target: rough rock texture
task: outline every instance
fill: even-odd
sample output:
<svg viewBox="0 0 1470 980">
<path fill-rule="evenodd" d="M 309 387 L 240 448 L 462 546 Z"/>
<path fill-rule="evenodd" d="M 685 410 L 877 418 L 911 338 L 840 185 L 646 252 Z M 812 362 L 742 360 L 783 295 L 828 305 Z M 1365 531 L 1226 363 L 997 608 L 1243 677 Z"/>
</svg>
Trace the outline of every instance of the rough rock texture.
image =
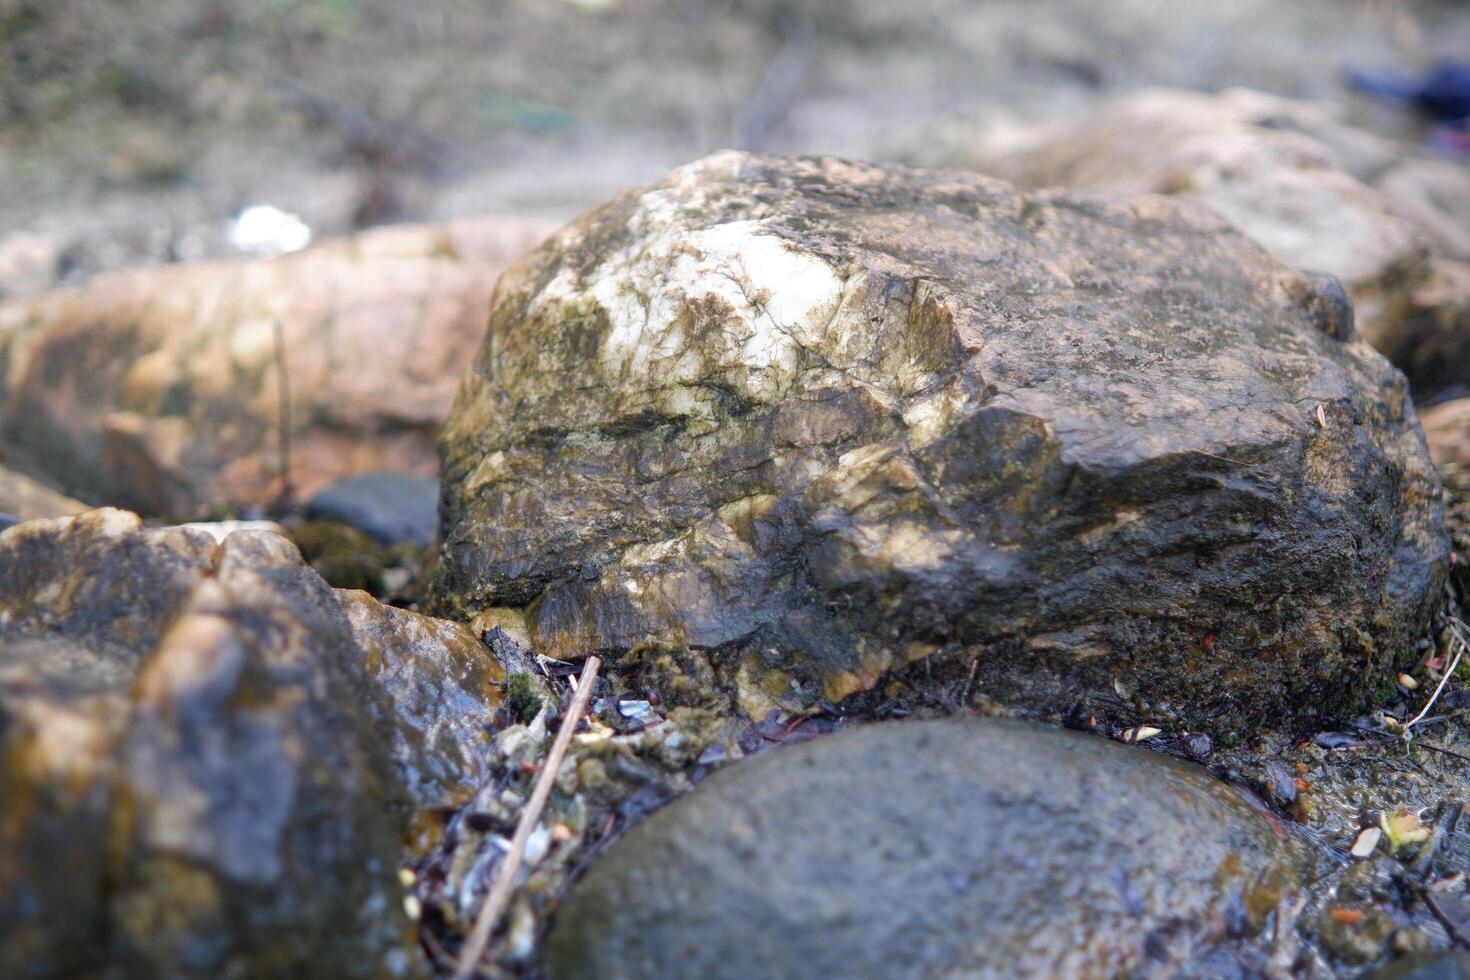
<svg viewBox="0 0 1470 980">
<path fill-rule="evenodd" d="M 1402 377 L 1353 332 L 1351 310 L 1336 282 L 1287 270 L 1202 207 L 1165 198 L 1022 192 L 986 177 L 815 160 L 730 155 L 714 155 L 583 216 L 502 277 L 484 346 L 463 383 L 443 440 L 442 601 L 465 617 L 486 606 L 525 605 L 539 651 L 559 658 L 657 645 L 708 650 L 749 711 L 847 698 L 908 660 L 963 669 L 975 656 L 979 689 L 1006 703 L 1065 709 L 1084 694 L 1219 730 L 1244 720 L 1278 725 L 1360 705 L 1422 628 L 1446 565 L 1439 490 Z"/>
<path fill-rule="evenodd" d="M 1435 464 L 1443 471 L 1451 469 L 1470 470 L 1470 398 L 1461 398 L 1438 404 L 1423 410 L 1422 418 L 1428 449 Z"/>
<path fill-rule="evenodd" d="M 489 722 L 502 701 L 506 673 L 471 628 L 378 603 L 362 591 L 342 591 L 337 593 L 374 686 L 389 698 L 392 719 L 390 753 L 416 805 L 422 808 L 451 805 L 479 784 Z"/>
<path fill-rule="evenodd" d="M 1446 489 L 1446 520 L 1455 554 L 1453 570 L 1461 589 L 1462 598 L 1470 594 L 1470 398 L 1461 398 L 1427 408 L 1423 415 L 1424 431 L 1431 456 L 1443 479 Z M 1470 614 L 1469 608 L 1461 614 Z"/>
<path fill-rule="evenodd" d="M 1288 265 L 1325 271 L 1339 277 L 1354 295 L 1364 335 L 1408 374 L 1419 397 L 1470 380 L 1470 168 L 1444 160 L 1418 158 L 1413 148 L 1382 139 L 1344 123 L 1330 108 L 1239 89 L 1216 95 L 1154 89 L 1109 103 L 1080 119 L 991 132 L 975 146 L 946 156 L 1024 186 L 1065 186 L 1176 194 L 1201 200 L 1256 239 Z"/>
<path fill-rule="evenodd" d="M 77 497 L 165 516 L 192 516 L 206 509 L 269 502 L 279 492 L 281 356 L 290 397 L 291 475 L 294 492 L 306 496 L 346 475 L 380 468 L 433 475 L 434 441 L 464 360 L 482 332 L 489 296 L 499 270 L 548 232 L 544 222 L 486 219 L 445 225 L 383 229 L 281 258 L 200 263 L 105 275 L 82 287 L 0 306 L 0 435 L 15 457 Z"/>
<path fill-rule="evenodd" d="M 394 868 L 408 803 L 442 805 L 457 789 L 451 770 L 483 736 L 467 727 L 486 721 L 499 699 L 486 697 L 477 711 L 467 703 L 495 668 L 483 653 L 473 661 L 466 629 L 371 607 L 365 596 L 334 593 L 302 561 L 288 540 L 275 533 L 243 530 L 223 539 L 197 529 L 143 530 L 136 515 L 104 509 L 73 518 L 29 522 L 0 534 L 0 864 L 0 975 L 13 976 L 81 975 L 108 961 L 132 975 L 288 975 L 329 968 L 343 975 L 396 975 L 412 967 Z"/>
<path fill-rule="evenodd" d="M 70 498 L 25 475 L 6 468 L 0 464 L 0 512 L 6 513 L 23 520 L 29 520 L 72 515 L 88 509 L 84 503 Z"/>
<path fill-rule="evenodd" d="M 1143 750 L 1029 723 L 956 719 L 871 725 L 770 752 L 722 771 L 637 827 L 596 863 L 567 899 L 546 944 L 552 977 L 876 977 L 1173 975 L 1166 966 L 1188 966 L 1225 935 L 1257 929 L 1283 892 L 1300 884 L 1311 855 L 1236 791 L 1195 767 Z"/>
</svg>

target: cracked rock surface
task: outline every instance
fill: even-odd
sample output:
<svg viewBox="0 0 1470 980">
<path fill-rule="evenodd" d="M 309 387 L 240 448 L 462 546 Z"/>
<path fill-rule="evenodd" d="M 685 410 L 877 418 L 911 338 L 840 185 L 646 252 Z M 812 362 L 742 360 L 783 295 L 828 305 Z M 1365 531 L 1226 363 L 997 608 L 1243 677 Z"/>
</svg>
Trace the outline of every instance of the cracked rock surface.
<svg viewBox="0 0 1470 980">
<path fill-rule="evenodd" d="M 863 698 L 889 676 L 916 686 L 967 667 L 985 697 L 1033 709 L 1139 713 L 1227 732 L 1240 725 L 1300 722 L 1366 704 L 1423 628 L 1446 571 L 1440 492 L 1402 376 L 1356 334 L 1349 300 L 1334 279 L 1289 270 L 1201 205 L 1161 197 L 1025 191 L 975 175 L 722 152 L 614 199 L 566 227 L 501 278 L 483 346 L 463 382 L 443 438 L 441 605 L 464 618 L 489 607 L 524 606 L 533 645 L 554 658 L 668 648 L 701 653 L 747 714 Z"/>
</svg>

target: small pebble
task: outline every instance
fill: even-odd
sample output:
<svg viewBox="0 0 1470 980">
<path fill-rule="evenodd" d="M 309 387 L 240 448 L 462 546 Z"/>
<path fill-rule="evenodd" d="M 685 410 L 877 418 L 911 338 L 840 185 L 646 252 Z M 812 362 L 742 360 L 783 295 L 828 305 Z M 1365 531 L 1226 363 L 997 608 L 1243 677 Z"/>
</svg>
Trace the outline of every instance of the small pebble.
<svg viewBox="0 0 1470 980">
<path fill-rule="evenodd" d="M 1377 827 L 1371 827 L 1361 830 L 1349 851 L 1354 858 L 1365 859 L 1371 855 L 1377 847 L 1382 835 L 1381 829 Z"/>
<path fill-rule="evenodd" d="M 353 526 L 385 545 L 407 542 L 425 546 L 433 540 L 437 527 L 438 484 L 435 479 L 390 472 L 374 472 L 351 477 L 320 491 L 306 504 L 306 514 L 310 519 L 332 521 Z"/>
<path fill-rule="evenodd" d="M 1213 751 L 1213 742 L 1209 735 L 1201 733 L 1191 733 L 1185 737 L 1185 747 L 1191 757 L 1198 761 L 1202 761 L 1210 756 Z"/>
<path fill-rule="evenodd" d="M 1267 778 L 1267 788 L 1272 799 L 1281 806 L 1287 807 L 1296 802 L 1298 795 L 1298 788 L 1296 778 L 1285 766 L 1277 762 L 1271 762 L 1266 766 Z"/>
</svg>

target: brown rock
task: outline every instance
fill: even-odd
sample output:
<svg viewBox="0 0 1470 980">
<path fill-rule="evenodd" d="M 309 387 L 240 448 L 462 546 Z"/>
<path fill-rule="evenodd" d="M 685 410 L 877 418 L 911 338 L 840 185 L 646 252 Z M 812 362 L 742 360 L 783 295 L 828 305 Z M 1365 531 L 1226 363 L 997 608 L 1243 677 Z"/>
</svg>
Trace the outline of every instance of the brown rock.
<svg viewBox="0 0 1470 980">
<path fill-rule="evenodd" d="M 103 275 L 84 287 L 0 306 L 0 433 L 15 456 L 75 495 L 166 516 L 193 516 L 203 511 L 268 502 L 278 494 L 281 357 L 289 384 L 292 489 L 304 497 L 346 475 L 376 469 L 434 473 L 434 437 L 452 396 L 460 366 L 481 333 L 492 287 L 502 267 L 545 234 L 546 226 L 534 221 L 488 219 L 437 226 L 389 228 L 275 259 L 208 262 Z"/>
<path fill-rule="evenodd" d="M 1021 192 L 988 177 L 721 153 L 620 197 L 571 224 L 503 277 L 483 348 L 465 380 L 443 440 L 445 518 L 439 596 L 465 618 L 492 606 L 523 606 L 539 650 L 557 658 L 664 646 L 704 651 L 740 702 L 797 707 L 871 691 L 885 673 L 924 659 L 920 687 L 975 660 L 977 689 L 1002 702 L 1056 710 L 1094 696 L 1112 713 L 1161 712 L 1209 729 L 1300 720 L 1362 705 L 1424 627 L 1447 563 L 1438 489 L 1401 376 L 1353 332 L 1350 305 L 1334 280 L 1291 272 L 1201 206 L 1162 198 Z"/>
<path fill-rule="evenodd" d="M 1463 596 L 1470 590 L 1470 398 L 1461 398 L 1425 409 L 1422 418 L 1429 451 L 1442 476 L 1446 489 L 1446 520 L 1455 554 L 1454 572 Z"/>
<path fill-rule="evenodd" d="M 488 726 L 503 697 L 506 674 L 470 627 L 381 604 L 362 591 L 338 591 L 337 596 L 364 657 L 366 671 L 375 688 L 388 697 L 392 722 L 389 751 L 416 805 L 421 808 L 447 806 L 478 785 Z"/>
<path fill-rule="evenodd" d="M 266 531 L 238 531 L 223 537 L 195 528 L 145 530 L 135 515 L 105 509 L 66 519 L 30 522 L 0 533 L 0 782 L 6 797 L 0 845 L 0 969 L 7 976 L 77 975 L 110 963 L 134 975 L 281 975 L 329 969 L 347 976 L 380 976 L 407 973 L 413 962 L 394 871 L 408 807 L 446 804 L 467 778 L 483 725 L 498 704 L 495 666 L 465 628 L 379 607 L 364 595 L 335 593 L 305 565 L 286 537 Z"/>
<path fill-rule="evenodd" d="M 8 514 L 22 521 L 53 517 L 69 516 L 88 509 L 86 504 L 68 497 L 25 475 L 0 466 L 0 514 Z"/>
<path fill-rule="evenodd" d="M 1431 458 L 1441 470 L 1452 469 L 1470 470 L 1470 398 L 1461 398 L 1422 409 L 1421 420 Z"/>
<path fill-rule="evenodd" d="M 994 132 L 950 159 L 1029 187 L 1064 186 L 1175 194 L 1199 199 L 1256 239 L 1289 266 L 1326 271 L 1342 279 L 1358 304 L 1358 322 L 1368 339 L 1406 372 L 1420 397 L 1470 379 L 1470 273 L 1470 169 L 1446 161 L 1419 159 L 1413 148 L 1384 140 L 1344 123 L 1330 108 L 1239 89 L 1216 95 L 1155 89 L 1109 103 L 1080 119 Z"/>
</svg>

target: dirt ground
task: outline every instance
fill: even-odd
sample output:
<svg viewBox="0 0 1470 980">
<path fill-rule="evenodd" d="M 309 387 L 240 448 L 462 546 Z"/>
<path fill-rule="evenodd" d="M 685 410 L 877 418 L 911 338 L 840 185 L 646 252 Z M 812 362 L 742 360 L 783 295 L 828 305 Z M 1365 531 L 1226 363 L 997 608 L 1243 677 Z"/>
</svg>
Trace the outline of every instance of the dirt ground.
<svg viewBox="0 0 1470 980">
<path fill-rule="evenodd" d="M 101 269 L 229 253 L 227 221 L 244 206 L 264 202 L 300 214 L 319 237 L 370 224 L 496 212 L 568 217 L 624 186 L 653 179 L 678 164 L 723 146 L 942 164 L 946 146 L 989 123 L 1079 111 L 1100 98 L 1152 84 L 1211 90 L 1241 84 L 1299 97 L 1348 99 L 1339 79 L 1344 67 L 1411 69 L 1470 50 L 1470 5 L 1363 0 L 910 0 L 414 0 L 0 0 L 0 239 L 14 230 L 40 233 L 60 248 L 62 277 L 73 282 Z M 1361 102 L 1360 121 L 1404 134 L 1412 123 L 1391 110 Z"/>
</svg>

